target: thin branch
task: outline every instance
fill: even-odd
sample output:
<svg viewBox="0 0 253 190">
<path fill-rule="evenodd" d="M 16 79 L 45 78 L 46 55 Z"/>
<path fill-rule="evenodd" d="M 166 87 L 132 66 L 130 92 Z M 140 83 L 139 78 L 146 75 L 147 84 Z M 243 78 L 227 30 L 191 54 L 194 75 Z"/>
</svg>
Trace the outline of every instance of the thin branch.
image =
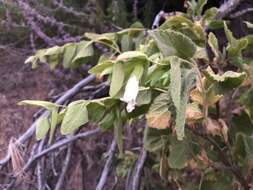
<svg viewBox="0 0 253 190">
<path fill-rule="evenodd" d="M 54 103 L 58 104 L 62 104 L 66 101 L 71 98 L 75 95 L 86 85 L 91 82 L 95 80 L 95 75 L 90 75 L 79 82 L 72 88 L 69 90 Z M 30 138 L 32 137 L 35 131 L 36 125 L 36 120 L 27 130 L 22 136 L 18 138 L 17 142 L 22 144 Z M 6 156 L 6 157 L 1 160 L 0 161 L 0 169 L 6 164 L 7 164 L 10 159 L 10 156 L 9 151 Z M 48 112 L 46 111 L 40 116 L 43 117 L 44 117 L 48 115 Z"/>
<path fill-rule="evenodd" d="M 232 19 L 237 18 L 243 15 L 248 13 L 253 12 L 253 8 L 247 8 L 245 9 L 244 9 L 235 13 L 234 13 L 230 15 L 229 14 L 229 18 L 234 18 Z"/>
<path fill-rule="evenodd" d="M 54 190 L 61 190 L 62 188 L 62 187 L 66 173 L 70 163 L 70 160 L 72 152 L 72 144 L 68 145 L 68 147 L 66 157 L 64 162 L 62 166 L 61 174 L 58 180 Z"/>
<path fill-rule="evenodd" d="M 96 187 L 96 190 L 103 190 L 106 183 L 107 178 L 111 168 L 113 159 L 116 149 L 116 143 L 115 139 L 114 139 L 110 147 L 108 154 L 108 158 L 105 165 L 99 181 L 99 182 Z"/>
<path fill-rule="evenodd" d="M 162 9 L 156 16 L 154 20 L 151 28 L 154 29 L 158 28 L 159 26 L 159 24 L 162 18 L 164 17 L 165 13 Z"/>
<path fill-rule="evenodd" d="M 58 0 L 54 0 L 53 3 L 54 5 L 59 6 L 57 7 L 61 9 L 65 12 L 71 14 L 77 17 L 83 17 L 81 18 L 85 17 L 88 17 L 88 15 L 82 12 L 75 11 L 72 7 L 68 7 L 63 4 L 63 2 L 58 2 Z"/>
<path fill-rule="evenodd" d="M 246 0 L 228 0 L 227 2 L 223 3 L 219 9 L 218 8 L 218 12 L 215 18 L 215 19 L 219 20 L 224 18 L 230 14 L 231 12 L 235 10 L 238 5 L 244 1 Z"/>
<path fill-rule="evenodd" d="M 54 151 L 59 148 L 75 141 L 79 139 L 92 136 L 100 132 L 100 128 L 96 129 L 82 133 L 80 133 L 76 135 L 66 138 L 55 143 L 49 147 L 50 148 L 45 149 L 39 153 L 34 156 L 33 159 L 32 158 L 29 162 L 28 161 L 24 167 L 24 171 L 25 171 L 30 167 L 33 162 L 47 154 L 53 151 Z"/>
<path fill-rule="evenodd" d="M 147 157 L 147 151 L 143 149 L 142 150 L 136 163 L 133 173 L 130 177 L 130 181 L 129 179 L 130 184 L 126 184 L 126 190 L 139 190 L 140 183 L 141 179 L 141 175 L 143 167 Z"/>
<path fill-rule="evenodd" d="M 39 160 L 37 164 L 37 176 L 38 190 L 44 190 L 45 185 L 44 172 L 44 160 Z M 46 139 L 45 137 L 40 141 L 38 149 L 38 154 L 39 152 L 40 154 L 43 149 L 44 144 L 45 144 Z"/>
</svg>

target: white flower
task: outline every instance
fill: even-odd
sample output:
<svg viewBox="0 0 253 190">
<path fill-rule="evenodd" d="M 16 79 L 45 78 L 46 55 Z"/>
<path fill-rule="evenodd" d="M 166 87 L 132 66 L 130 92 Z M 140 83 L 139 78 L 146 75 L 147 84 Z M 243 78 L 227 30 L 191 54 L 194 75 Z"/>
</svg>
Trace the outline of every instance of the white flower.
<svg viewBox="0 0 253 190">
<path fill-rule="evenodd" d="M 123 96 L 124 97 L 119 100 L 123 101 L 127 103 L 127 108 L 126 106 L 127 112 L 132 112 L 134 110 L 136 103 L 136 99 L 138 94 L 139 88 L 139 82 L 136 76 L 134 75 L 132 75 L 129 79 L 126 85 L 125 90 L 125 91 Z"/>
</svg>

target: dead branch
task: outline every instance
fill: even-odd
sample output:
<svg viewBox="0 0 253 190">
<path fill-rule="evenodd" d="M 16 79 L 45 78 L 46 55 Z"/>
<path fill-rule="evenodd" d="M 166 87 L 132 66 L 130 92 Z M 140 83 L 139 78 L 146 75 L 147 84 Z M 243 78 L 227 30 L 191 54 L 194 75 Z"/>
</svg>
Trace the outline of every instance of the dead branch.
<svg viewBox="0 0 253 190">
<path fill-rule="evenodd" d="M 239 17 L 243 15 L 248 13 L 253 12 L 253 8 L 246 8 L 246 9 L 239 11 L 230 15 L 229 14 L 229 18 L 230 18 L 234 19 Z"/>
<path fill-rule="evenodd" d="M 158 28 L 159 26 L 159 24 L 161 20 L 164 16 L 165 13 L 162 9 L 156 16 L 154 20 L 151 28 L 154 29 Z"/>
<path fill-rule="evenodd" d="M 37 177 L 38 189 L 40 190 L 44 190 L 45 183 L 44 180 L 45 182 L 44 175 L 44 159 L 42 159 L 38 161 L 37 166 Z M 45 137 L 40 141 L 38 149 L 38 153 L 40 153 L 43 149 L 46 139 Z"/>
<path fill-rule="evenodd" d="M 69 144 L 68 147 L 66 157 L 62 167 L 61 173 L 56 185 L 54 190 L 61 190 L 62 188 L 62 187 L 66 173 L 70 163 L 70 159 L 72 154 L 72 144 Z"/>
<path fill-rule="evenodd" d="M 113 159 L 116 149 L 116 143 L 115 138 L 112 142 L 112 143 L 108 152 L 108 158 L 105 165 L 99 181 L 99 182 L 96 187 L 96 190 L 103 190 L 107 180 L 107 178 L 111 168 Z"/>
<path fill-rule="evenodd" d="M 72 88 L 69 90 L 54 103 L 58 104 L 62 104 L 66 101 L 71 98 L 75 95 L 86 85 L 96 79 L 94 75 L 89 75 L 89 76 L 85 78 L 79 82 Z M 36 120 L 26 131 L 22 136 L 18 138 L 17 142 L 22 144 L 28 140 L 30 138 L 31 138 L 35 131 L 36 125 Z M 7 164 L 10 159 L 10 153 L 8 152 L 6 156 L 6 157 L 1 160 L 0 161 L 0 169 L 6 164 Z M 40 116 L 47 116 L 48 114 L 48 112 L 46 111 Z"/>
<path fill-rule="evenodd" d="M 53 4 L 57 6 L 61 9 L 67 13 L 71 14 L 77 17 L 86 17 L 87 19 L 88 15 L 82 12 L 75 11 L 72 7 L 68 7 L 64 5 L 62 1 L 58 2 L 60 1 L 57 0 L 53 1 Z"/>
<path fill-rule="evenodd" d="M 70 137 L 64 138 L 64 139 L 57 142 L 50 146 L 49 148 L 45 149 L 39 153 L 34 156 L 33 159 L 32 158 L 29 162 L 28 161 L 24 167 L 24 171 L 28 171 L 27 170 L 31 165 L 33 162 L 42 157 L 50 152 L 54 151 L 59 148 L 75 141 L 79 139 L 92 136 L 99 133 L 100 131 L 100 129 L 95 129 L 93 130 L 81 133 L 78 134 Z"/>
<path fill-rule="evenodd" d="M 129 180 L 127 181 L 130 183 L 126 183 L 126 190 L 139 190 L 140 183 L 141 179 L 141 175 L 143 167 L 147 157 L 147 151 L 143 149 L 142 150 L 137 161 L 135 165 L 135 167 L 133 171 L 133 174 L 131 175 Z"/>
<path fill-rule="evenodd" d="M 238 5 L 244 1 L 245 0 L 228 0 L 227 2 L 223 3 L 219 9 L 218 8 L 218 12 L 215 18 L 215 19 L 219 20 L 224 18 L 230 14 L 231 12 L 235 10 Z"/>
</svg>

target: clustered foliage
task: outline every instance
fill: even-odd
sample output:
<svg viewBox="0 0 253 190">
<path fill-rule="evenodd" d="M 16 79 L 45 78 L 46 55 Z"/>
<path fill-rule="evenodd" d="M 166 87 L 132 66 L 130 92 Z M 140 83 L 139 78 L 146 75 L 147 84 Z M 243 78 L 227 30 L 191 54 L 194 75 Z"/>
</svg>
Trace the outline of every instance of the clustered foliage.
<svg viewBox="0 0 253 190">
<path fill-rule="evenodd" d="M 100 34 L 86 33 L 82 41 L 40 50 L 26 60 L 36 67 L 38 62 L 47 62 L 52 69 L 61 64 L 66 68 L 75 68 L 94 60 L 98 62 L 88 71 L 101 79 L 105 79 L 110 85 L 109 96 L 99 99 L 74 101 L 65 106 L 43 101 L 22 101 L 21 104 L 29 104 L 43 107 L 50 111 L 50 117 L 41 117 L 37 122 L 36 137 L 39 141 L 49 132 L 51 142 L 57 125 L 60 125 L 60 130 L 62 135 L 72 134 L 87 123 L 94 123 L 104 130 L 114 130 L 121 158 L 130 154 L 123 149 L 123 127 L 134 120 L 145 120 L 146 124 L 143 134 L 143 141 L 144 147 L 149 153 L 149 159 L 153 161 L 152 170 L 159 172 L 162 179 L 166 181 L 173 181 L 182 189 L 214 189 L 249 188 L 252 170 L 253 144 L 252 134 L 253 130 L 253 109 L 251 105 L 252 95 L 252 60 L 244 55 L 252 48 L 252 35 L 236 39 L 228 27 L 229 22 L 214 19 L 217 12 L 216 8 L 207 9 L 201 16 L 205 0 L 189 4 L 188 13 L 178 13 L 167 17 L 165 22 L 158 28 L 154 30 L 147 30 L 137 23 L 128 28 L 117 32 Z M 219 41 L 214 33 L 205 31 L 219 28 L 224 30 L 228 42 L 225 47 L 219 47 Z M 198 180 L 189 181 L 185 175 L 187 168 L 196 171 Z M 109 49 L 106 53 L 100 52 L 99 46 L 104 46 Z M 247 22 L 247 27 L 252 27 L 252 24 Z M 124 170 L 118 170 L 124 176 Z M 96 60 L 98 54 L 102 55 Z"/>
</svg>

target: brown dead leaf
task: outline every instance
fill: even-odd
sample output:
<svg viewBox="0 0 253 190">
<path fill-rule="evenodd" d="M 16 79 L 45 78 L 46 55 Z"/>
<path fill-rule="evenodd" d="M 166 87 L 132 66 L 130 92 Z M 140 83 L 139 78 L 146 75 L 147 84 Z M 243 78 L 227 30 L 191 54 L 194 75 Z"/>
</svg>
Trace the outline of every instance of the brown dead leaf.
<svg viewBox="0 0 253 190">
<path fill-rule="evenodd" d="M 221 134 L 223 135 L 225 142 L 228 142 L 228 127 L 224 120 L 222 119 L 220 119 L 218 120 L 221 125 Z"/>
<path fill-rule="evenodd" d="M 150 113 L 146 115 L 148 126 L 152 128 L 163 129 L 164 129 L 170 126 L 171 120 L 171 114 L 170 112 L 166 112 L 162 114 L 154 113 L 150 112 L 152 113 Z"/>
<path fill-rule="evenodd" d="M 221 127 L 218 121 L 215 120 L 210 118 L 207 118 L 205 122 L 205 126 L 208 133 L 214 135 L 219 135 L 221 132 Z"/>
<path fill-rule="evenodd" d="M 193 103 L 191 105 L 190 103 L 187 107 L 186 112 L 186 120 L 187 124 L 192 124 L 196 121 L 204 117 L 203 116 L 203 115 L 197 104 Z"/>
</svg>

